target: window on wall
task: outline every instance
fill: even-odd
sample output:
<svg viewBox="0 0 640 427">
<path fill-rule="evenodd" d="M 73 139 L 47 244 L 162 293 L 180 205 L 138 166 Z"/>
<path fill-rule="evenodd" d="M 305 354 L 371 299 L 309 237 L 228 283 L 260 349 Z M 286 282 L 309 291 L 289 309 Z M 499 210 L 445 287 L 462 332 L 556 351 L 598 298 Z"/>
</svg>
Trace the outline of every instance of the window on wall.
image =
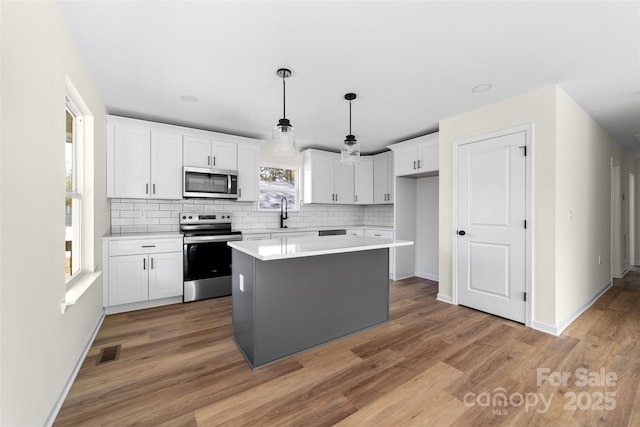
<svg viewBox="0 0 640 427">
<path fill-rule="evenodd" d="M 287 207 L 289 211 L 299 211 L 299 169 L 290 167 L 277 165 L 260 165 L 260 178 L 259 182 L 260 196 L 258 206 L 259 210 L 280 210 L 281 202 L 284 197 L 287 201 Z"/>
<path fill-rule="evenodd" d="M 65 270 L 65 277 L 67 282 L 75 278 L 81 270 L 82 264 L 81 252 L 82 210 L 83 195 L 82 190 L 82 169 L 81 124 L 82 120 L 77 109 L 67 96 L 65 122 L 66 134 L 64 143 L 65 157 Z"/>
</svg>

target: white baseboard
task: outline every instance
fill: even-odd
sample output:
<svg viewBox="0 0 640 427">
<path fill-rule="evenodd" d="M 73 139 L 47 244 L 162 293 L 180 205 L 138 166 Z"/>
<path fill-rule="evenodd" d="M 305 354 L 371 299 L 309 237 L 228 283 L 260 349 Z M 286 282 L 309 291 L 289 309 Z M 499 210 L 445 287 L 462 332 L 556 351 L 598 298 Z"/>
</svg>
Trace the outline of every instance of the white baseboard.
<svg viewBox="0 0 640 427">
<path fill-rule="evenodd" d="M 424 273 L 420 272 L 415 272 L 415 276 L 421 278 L 434 281 L 439 281 L 439 278 L 437 274 Z"/>
<path fill-rule="evenodd" d="M 55 403 L 44 425 L 48 427 L 52 426 L 72 386 L 83 363 L 105 318 L 104 310 L 98 319 L 97 323 L 78 360 L 77 360 L 73 370 Z"/>
<path fill-rule="evenodd" d="M 608 290 L 612 287 L 612 282 L 609 282 L 606 286 L 587 302 L 580 307 L 574 312 L 567 316 L 555 325 L 553 325 L 543 322 L 533 320 L 532 324 L 532 328 L 552 335 L 558 336 L 572 323 L 582 314 L 587 310 Z"/>
<path fill-rule="evenodd" d="M 450 304 L 453 304 L 452 299 L 452 297 L 450 296 L 439 293 L 438 292 L 436 300 Z"/>
<path fill-rule="evenodd" d="M 124 304 L 115 306 L 105 307 L 105 312 L 107 315 L 137 310 L 172 304 L 181 303 L 183 302 L 183 296 L 178 296 L 176 297 L 172 297 L 155 300 L 146 301 L 134 303 Z"/>
</svg>

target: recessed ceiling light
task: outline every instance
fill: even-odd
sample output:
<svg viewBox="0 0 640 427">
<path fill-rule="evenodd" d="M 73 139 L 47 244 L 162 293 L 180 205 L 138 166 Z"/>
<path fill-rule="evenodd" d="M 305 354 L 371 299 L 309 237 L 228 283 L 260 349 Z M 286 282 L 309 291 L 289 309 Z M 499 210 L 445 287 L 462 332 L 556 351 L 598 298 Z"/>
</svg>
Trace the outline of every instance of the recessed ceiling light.
<svg viewBox="0 0 640 427">
<path fill-rule="evenodd" d="M 491 84 L 485 83 L 487 84 L 481 84 L 476 86 L 472 88 L 472 92 L 477 93 L 479 93 L 484 92 L 489 90 L 494 86 Z"/>
<path fill-rule="evenodd" d="M 180 96 L 181 101 L 182 100 L 189 103 L 193 103 L 198 102 L 198 99 L 196 97 L 188 95 L 184 95 Z"/>
</svg>

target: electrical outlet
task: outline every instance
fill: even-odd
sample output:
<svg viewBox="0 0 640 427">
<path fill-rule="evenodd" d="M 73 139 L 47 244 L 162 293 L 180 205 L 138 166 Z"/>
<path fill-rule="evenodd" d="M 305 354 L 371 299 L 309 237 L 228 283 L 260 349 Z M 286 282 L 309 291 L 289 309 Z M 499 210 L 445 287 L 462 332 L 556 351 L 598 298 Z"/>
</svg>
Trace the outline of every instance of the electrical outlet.
<svg viewBox="0 0 640 427">
<path fill-rule="evenodd" d="M 242 292 L 244 292 L 244 278 L 243 274 L 239 274 L 239 290 Z"/>
<path fill-rule="evenodd" d="M 146 216 L 146 211 L 142 210 L 140 211 L 139 212 L 139 217 L 141 218 L 145 218 Z"/>
</svg>

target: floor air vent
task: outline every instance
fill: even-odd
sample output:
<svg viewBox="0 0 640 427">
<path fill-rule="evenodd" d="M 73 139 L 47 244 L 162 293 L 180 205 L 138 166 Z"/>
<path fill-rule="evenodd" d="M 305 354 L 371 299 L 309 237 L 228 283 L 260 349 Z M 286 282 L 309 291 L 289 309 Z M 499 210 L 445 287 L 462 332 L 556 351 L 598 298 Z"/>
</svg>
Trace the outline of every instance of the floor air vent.
<svg viewBox="0 0 640 427">
<path fill-rule="evenodd" d="M 119 356 L 121 345 L 119 344 L 114 346 L 102 348 L 98 357 L 96 365 L 99 365 L 105 363 L 112 362 L 117 360 Z"/>
</svg>

